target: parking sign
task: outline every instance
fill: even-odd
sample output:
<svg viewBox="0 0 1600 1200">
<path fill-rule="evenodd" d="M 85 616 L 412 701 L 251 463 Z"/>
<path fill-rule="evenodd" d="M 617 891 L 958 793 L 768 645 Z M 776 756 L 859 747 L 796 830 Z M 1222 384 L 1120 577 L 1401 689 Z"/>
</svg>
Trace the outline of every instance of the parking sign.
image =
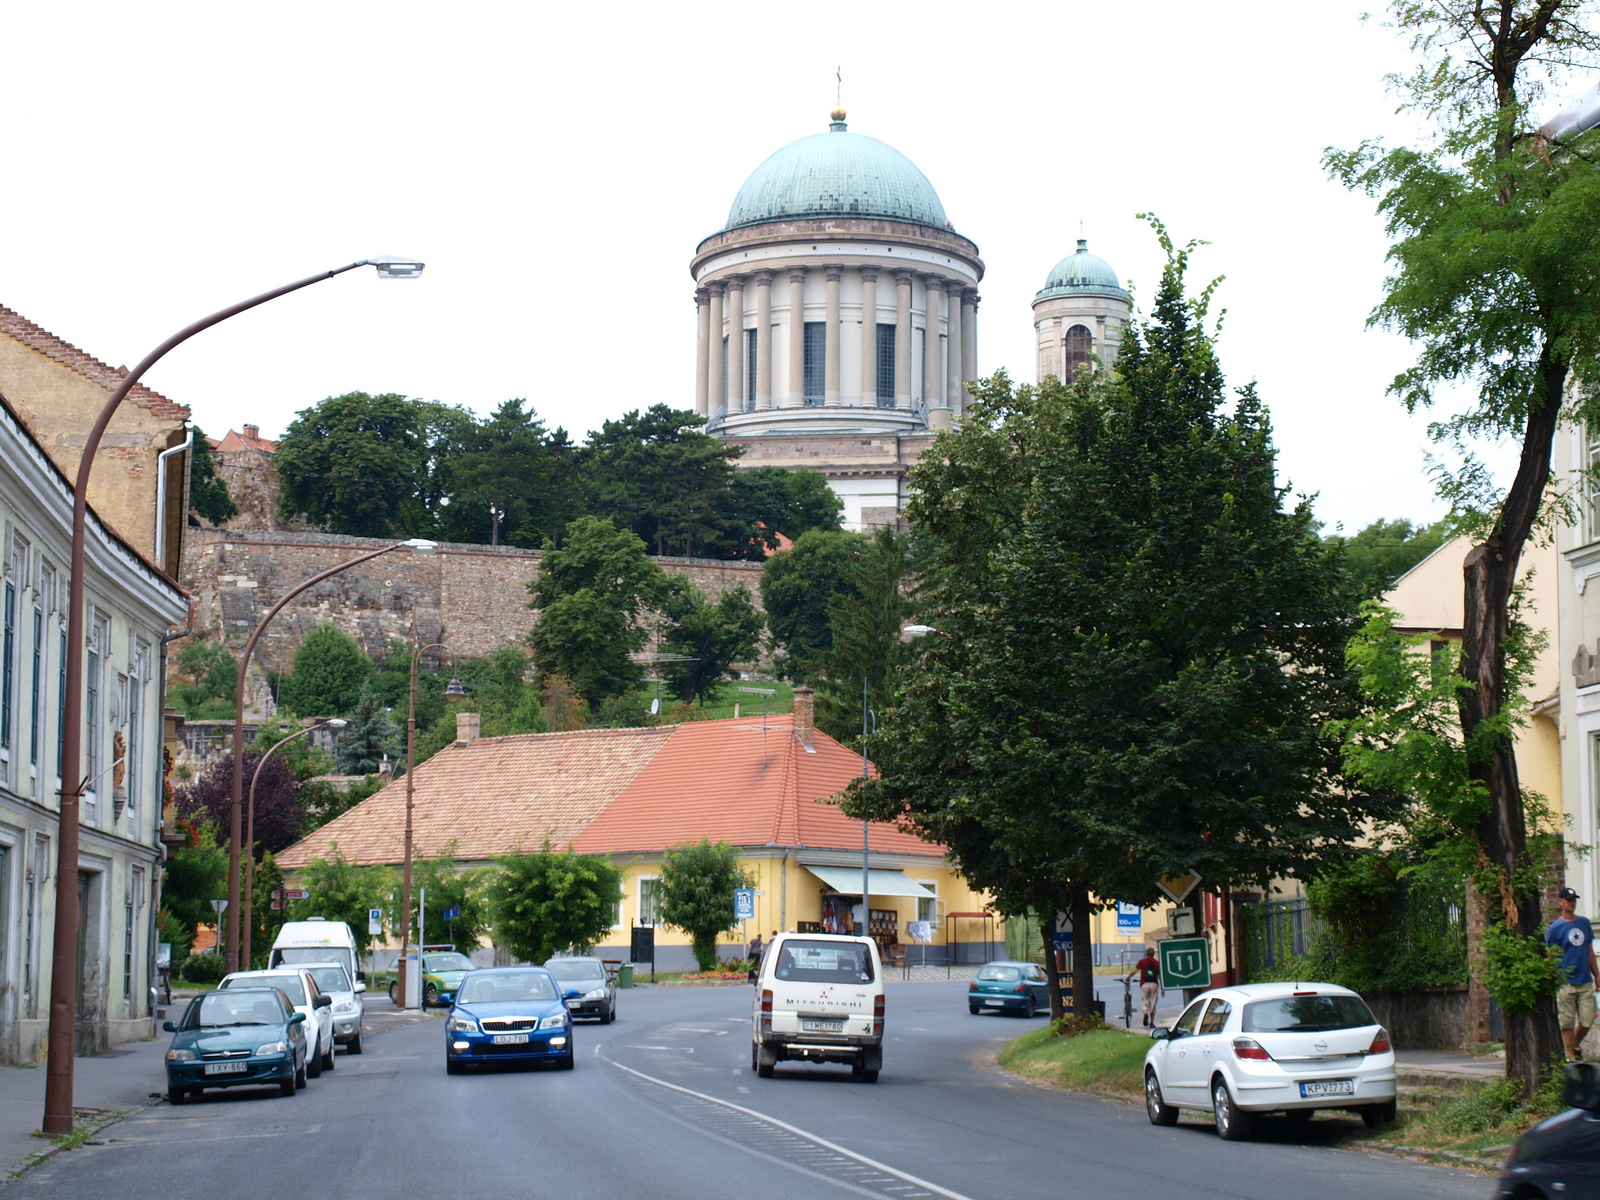
<svg viewBox="0 0 1600 1200">
<path fill-rule="evenodd" d="M 740 888 L 735 890 L 735 920 L 742 920 L 755 919 L 755 890 L 747 888 Z"/>
<path fill-rule="evenodd" d="M 1208 941 L 1203 937 L 1166 939 L 1159 944 L 1159 956 L 1162 986 L 1173 989 L 1209 987 L 1211 983 Z"/>
</svg>

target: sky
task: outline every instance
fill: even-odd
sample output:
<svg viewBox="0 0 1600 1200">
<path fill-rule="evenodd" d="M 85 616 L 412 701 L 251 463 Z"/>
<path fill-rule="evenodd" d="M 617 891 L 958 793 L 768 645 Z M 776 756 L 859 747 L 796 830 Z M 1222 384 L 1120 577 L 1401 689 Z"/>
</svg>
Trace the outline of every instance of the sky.
<svg viewBox="0 0 1600 1200">
<path fill-rule="evenodd" d="M 199 334 L 145 376 L 213 435 L 248 422 L 276 437 L 300 410 L 345 391 L 396 392 L 488 411 L 515 396 L 578 436 L 630 410 L 659 402 L 692 409 L 696 331 L 689 260 L 699 240 L 719 229 L 740 183 L 780 145 L 825 129 L 841 71 L 850 127 L 899 148 L 931 179 L 956 230 L 976 241 L 987 264 L 979 318 L 979 370 L 1033 380 L 1032 296 L 1082 232 L 1140 300 L 1153 295 L 1162 253 L 1139 212 L 1155 212 L 1178 239 L 1208 241 L 1192 260 L 1195 285 L 1221 275 L 1222 361 L 1233 385 L 1255 380 L 1273 416 L 1283 482 L 1309 495 L 1328 528 L 1443 515 L 1427 476 L 1427 415 L 1409 416 L 1385 390 L 1412 347 L 1365 322 L 1382 291 L 1387 241 L 1372 202 L 1326 178 L 1323 148 L 1416 136 L 1382 79 L 1411 61 L 1395 31 L 1359 16 L 1372 2 L 1082 3 L 856 3 L 821 8 L 723 3 L 564 5 L 545 3 L 100 3 L 10 5 L 0 103 L 10 130 L 0 302 L 112 365 L 131 365 L 191 320 L 294 279 L 377 254 L 413 255 L 429 264 L 418 281 L 382 281 L 366 268 L 313 286 Z"/>
</svg>

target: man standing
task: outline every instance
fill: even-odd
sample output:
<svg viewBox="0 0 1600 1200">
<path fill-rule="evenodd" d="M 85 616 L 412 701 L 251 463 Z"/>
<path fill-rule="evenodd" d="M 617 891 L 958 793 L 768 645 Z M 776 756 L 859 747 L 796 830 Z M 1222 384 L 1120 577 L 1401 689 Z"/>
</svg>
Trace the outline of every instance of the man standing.
<svg viewBox="0 0 1600 1200">
<path fill-rule="evenodd" d="M 1145 956 L 1139 960 L 1125 978 L 1125 983 L 1137 972 L 1140 976 L 1141 996 L 1143 1017 L 1142 1022 L 1143 1027 L 1153 1027 L 1159 995 L 1164 994 L 1164 989 L 1160 984 L 1160 965 L 1155 956 L 1155 946 L 1145 946 Z"/>
<path fill-rule="evenodd" d="M 1562 887 L 1557 894 L 1559 917 L 1548 926 L 1546 944 L 1561 950 L 1559 972 L 1563 981 L 1557 992 L 1558 1019 L 1560 1024 L 1568 1062 L 1581 1059 L 1580 1044 L 1595 1022 L 1597 988 L 1600 988 L 1600 967 L 1596 961 L 1591 923 L 1588 919 L 1576 915 L 1575 908 L 1579 895 L 1569 887 Z"/>
<path fill-rule="evenodd" d="M 757 977 L 764 948 L 761 936 L 758 930 L 748 944 L 747 955 L 750 964 L 748 974 L 749 982 L 754 983 Z"/>
</svg>

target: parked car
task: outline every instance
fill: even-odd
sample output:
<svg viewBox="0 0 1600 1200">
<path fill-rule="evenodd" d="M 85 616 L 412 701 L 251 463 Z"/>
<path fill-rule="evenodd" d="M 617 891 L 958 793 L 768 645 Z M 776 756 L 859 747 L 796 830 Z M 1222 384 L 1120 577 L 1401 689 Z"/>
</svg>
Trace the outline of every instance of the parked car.
<svg viewBox="0 0 1600 1200">
<path fill-rule="evenodd" d="M 422 950 L 422 1008 L 450 1003 L 450 998 L 466 973 L 476 969 L 476 965 L 466 956 L 447 946 L 427 946 Z M 399 980 L 397 973 L 387 992 L 392 1002 L 399 1004 Z M 396 953 L 390 961 L 389 971 L 398 972 L 400 955 Z M 417 951 L 413 949 L 408 956 L 413 965 L 417 960 Z"/>
<path fill-rule="evenodd" d="M 985 1011 L 1009 1012 L 1030 1017 L 1040 1010 L 1049 1011 L 1048 980 L 1043 969 L 1036 964 L 1011 961 L 996 961 L 983 965 L 969 986 L 968 1003 L 970 1013 L 975 1014 Z"/>
<path fill-rule="evenodd" d="M 343 1045 L 348 1054 L 361 1054 L 363 1050 L 364 1018 L 365 1007 L 362 996 L 366 989 L 366 983 L 359 981 L 352 982 L 340 962 L 304 962 L 298 966 L 311 975 L 318 990 L 331 998 L 333 1002 L 329 1011 L 333 1025 L 333 1038 L 336 1045 Z"/>
<path fill-rule="evenodd" d="M 1317 1109 L 1340 1109 L 1359 1113 L 1370 1128 L 1395 1120 L 1396 1111 L 1395 1058 L 1388 1035 L 1359 995 L 1345 988 L 1325 983 L 1266 983 L 1216 989 L 1197 996 L 1171 1027 L 1156 1027 L 1143 1071 L 1149 1121 L 1160 1126 L 1177 1123 L 1180 1108 L 1211 1109 L 1219 1136 L 1230 1141 L 1248 1137 L 1257 1114 L 1278 1112 L 1290 1119 L 1308 1119 Z"/>
<path fill-rule="evenodd" d="M 272 970 L 258 970 L 229 973 L 219 984 L 219 988 L 269 986 L 283 990 L 296 1010 L 306 1016 L 308 1052 L 307 1066 L 309 1076 L 315 1078 L 335 1065 L 333 1032 L 332 999 L 319 991 L 312 976 L 303 967 L 285 967 Z"/>
<path fill-rule="evenodd" d="M 574 1018 L 594 1017 L 603 1025 L 611 1023 L 616 1017 L 617 990 L 602 961 L 592 957 L 564 956 L 546 960 L 545 966 L 560 985 L 570 1013 Z"/>
<path fill-rule="evenodd" d="M 881 1071 L 885 1004 L 881 962 L 877 945 L 871 938 L 816 934 L 780 934 L 769 944 L 761 960 L 752 1012 L 751 1068 L 762 1078 L 772 1077 L 776 1063 L 787 1060 L 848 1063 L 857 1079 L 875 1083 Z"/>
<path fill-rule="evenodd" d="M 445 1024 L 446 1072 L 455 1075 L 476 1064 L 551 1062 L 562 1070 L 574 1066 L 573 1024 L 555 977 L 542 966 L 477 969 L 463 979 Z"/>
<path fill-rule="evenodd" d="M 1546 1200 L 1558 1196 L 1565 1200 L 1600 1200 L 1600 1068 L 1588 1063 L 1573 1063 L 1566 1066 L 1562 1098 L 1569 1108 L 1533 1127 L 1513 1145 L 1498 1184 L 1497 1195 L 1505 1200 Z"/>
<path fill-rule="evenodd" d="M 286 994 L 276 987 L 235 986 L 224 990 L 203 993 L 192 998 L 179 1021 L 164 1021 L 163 1030 L 175 1034 L 165 1057 L 169 1101 L 176 1106 L 206 1088 L 277 1085 L 282 1096 L 291 1096 L 306 1084 L 308 1055 L 305 1015 L 294 1008 Z"/>
</svg>

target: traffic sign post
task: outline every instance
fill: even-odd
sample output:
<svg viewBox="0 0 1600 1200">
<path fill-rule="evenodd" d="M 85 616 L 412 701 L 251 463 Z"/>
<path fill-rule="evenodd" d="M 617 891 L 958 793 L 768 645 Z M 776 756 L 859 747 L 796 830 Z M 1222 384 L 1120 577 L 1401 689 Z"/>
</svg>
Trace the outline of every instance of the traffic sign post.
<svg viewBox="0 0 1600 1200">
<path fill-rule="evenodd" d="M 737 888 L 734 894 L 735 920 L 750 920 L 755 918 L 755 890 L 748 888 Z"/>
<path fill-rule="evenodd" d="M 369 936 L 382 935 L 382 910 L 377 908 L 369 908 L 369 915 L 368 928 Z"/>
<path fill-rule="evenodd" d="M 1117 906 L 1117 933 L 1119 937 L 1132 937 L 1137 938 L 1142 933 L 1142 908 L 1137 904 L 1118 901 Z"/>
<path fill-rule="evenodd" d="M 1205 989 L 1211 984 L 1209 948 L 1208 940 L 1203 937 L 1173 938 L 1162 941 L 1158 947 L 1162 987 L 1169 989 Z"/>
</svg>

